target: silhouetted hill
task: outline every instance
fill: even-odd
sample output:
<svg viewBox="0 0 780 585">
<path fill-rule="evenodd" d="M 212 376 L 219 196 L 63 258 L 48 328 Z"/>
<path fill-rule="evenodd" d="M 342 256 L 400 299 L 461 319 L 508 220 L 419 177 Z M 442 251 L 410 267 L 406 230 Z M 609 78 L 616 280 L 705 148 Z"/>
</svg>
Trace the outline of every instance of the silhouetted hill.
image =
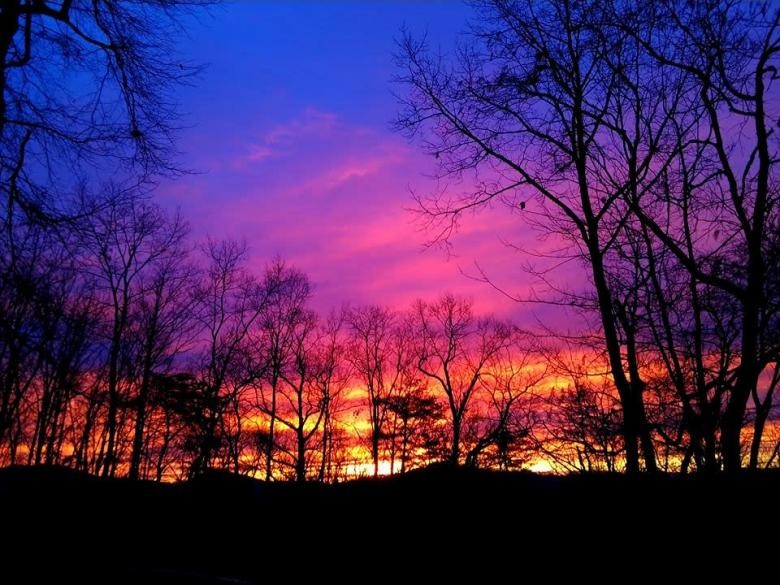
<svg viewBox="0 0 780 585">
<path fill-rule="evenodd" d="M 419 581 L 448 574 L 461 580 L 472 574 L 486 575 L 545 565 L 556 572 L 580 571 L 598 574 L 627 559 L 646 565 L 645 570 L 660 570 L 665 558 L 706 554 L 711 562 L 723 563 L 742 550 L 756 556 L 767 543 L 751 535 L 758 526 L 777 526 L 780 473 L 771 471 L 736 476 L 686 477 L 628 477 L 620 475 L 540 476 L 525 472 L 505 473 L 434 465 L 401 477 L 359 480 L 330 486 L 269 483 L 217 472 L 186 483 L 172 485 L 101 479 L 62 468 L 22 467 L 0 469 L 0 499 L 4 510 L 1 583 L 24 583 L 66 578 L 84 582 L 191 583 L 261 583 L 280 573 L 297 582 L 311 578 L 382 575 L 391 580 L 412 574 Z M 715 553 L 731 533 L 727 554 Z M 30 554 L 41 562 L 28 563 Z"/>
</svg>

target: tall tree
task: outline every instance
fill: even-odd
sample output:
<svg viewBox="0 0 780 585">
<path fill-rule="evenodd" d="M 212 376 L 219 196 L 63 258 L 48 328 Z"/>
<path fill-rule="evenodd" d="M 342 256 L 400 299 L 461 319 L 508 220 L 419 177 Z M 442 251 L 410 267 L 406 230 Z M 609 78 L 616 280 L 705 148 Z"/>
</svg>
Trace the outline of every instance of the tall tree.
<svg viewBox="0 0 780 585">
<path fill-rule="evenodd" d="M 694 247 L 667 230 L 659 216 L 653 216 L 647 200 L 636 196 L 630 200 L 632 210 L 698 282 L 721 289 L 738 301 L 740 326 L 739 355 L 720 428 L 721 452 L 726 469 L 739 470 L 742 461 L 741 436 L 747 404 L 766 363 L 760 341 L 769 324 L 768 289 L 770 235 L 777 224 L 779 192 L 775 183 L 778 160 L 775 128 L 779 114 L 771 107 L 777 96 L 776 80 L 780 47 L 780 8 L 771 3 L 709 2 L 684 5 L 666 1 L 637 10 L 635 15 L 646 25 L 640 28 L 630 22 L 618 25 L 637 40 L 658 69 L 674 71 L 685 77 L 688 96 L 702 112 L 703 123 L 686 131 L 679 147 L 681 153 L 680 170 L 698 168 L 692 180 L 673 183 L 671 193 L 662 193 L 660 197 L 679 197 L 679 191 L 685 188 L 700 206 L 699 222 L 712 225 L 714 233 L 723 235 L 716 244 L 702 237 L 700 226 Z M 732 274 L 723 272 L 723 255 L 730 257 Z"/>
<path fill-rule="evenodd" d="M 295 330 L 301 316 L 306 310 L 312 294 L 312 287 L 306 275 L 277 259 L 268 268 L 265 275 L 266 287 L 272 292 L 261 320 L 261 332 L 262 340 L 258 340 L 258 344 L 263 346 L 265 351 L 262 382 L 256 402 L 261 411 L 268 417 L 267 434 L 264 435 L 265 465 L 265 480 L 272 480 L 274 455 L 277 441 L 277 419 L 279 392 L 284 373 L 289 370 L 291 363 L 295 356 Z"/>
<path fill-rule="evenodd" d="M 136 381 L 136 391 L 130 401 L 134 408 L 134 426 L 129 471 L 129 478 L 134 479 L 139 477 L 144 453 L 147 419 L 152 402 L 155 380 L 169 373 L 179 355 L 190 347 L 192 339 L 196 332 L 193 314 L 197 272 L 188 259 L 188 250 L 185 243 L 186 227 L 177 216 L 168 221 L 166 242 L 159 242 L 158 255 L 151 263 L 142 278 L 139 298 L 131 315 L 135 368 L 132 376 Z"/>
<path fill-rule="evenodd" d="M 127 357 L 132 313 L 145 294 L 144 280 L 154 264 L 179 244 L 183 236 L 184 225 L 177 218 L 170 222 L 160 208 L 131 193 L 111 198 L 99 213 L 83 222 L 83 240 L 86 250 L 84 270 L 95 279 L 104 307 L 105 326 L 106 382 L 107 403 L 106 420 L 107 439 L 100 470 L 103 475 L 110 476 L 115 473 L 118 460 L 116 451 L 120 426 L 119 419 L 123 396 L 128 394 L 132 378 Z"/>
<path fill-rule="evenodd" d="M 476 171 L 480 178 L 473 193 L 463 198 L 442 197 L 420 201 L 422 211 L 440 225 L 440 235 L 448 237 L 465 212 L 498 201 L 525 211 L 535 225 L 547 233 L 558 233 L 588 268 L 613 379 L 622 403 L 628 470 L 640 469 L 640 446 L 647 470 L 655 469 L 654 452 L 643 403 L 643 380 L 628 373 L 604 263 L 616 238 L 615 218 L 626 214 L 620 198 L 625 190 L 633 188 L 642 173 L 653 168 L 654 150 L 648 149 L 617 187 L 600 182 L 600 171 L 611 165 L 614 128 L 609 118 L 615 113 L 616 96 L 626 73 L 612 63 L 615 50 L 597 25 L 604 15 L 599 2 L 518 2 L 497 0 L 478 3 L 478 18 L 472 28 L 473 44 L 460 47 L 454 63 L 430 54 L 425 44 L 406 36 L 401 46 L 400 64 L 404 71 L 399 80 L 408 88 L 398 126 L 411 135 L 420 134 L 427 149 L 438 158 L 443 174 L 461 176 L 467 171 Z M 663 91 L 648 105 L 660 112 L 676 94 Z M 662 120 L 659 127 L 651 126 L 651 143 L 656 143 L 664 128 Z"/>
</svg>

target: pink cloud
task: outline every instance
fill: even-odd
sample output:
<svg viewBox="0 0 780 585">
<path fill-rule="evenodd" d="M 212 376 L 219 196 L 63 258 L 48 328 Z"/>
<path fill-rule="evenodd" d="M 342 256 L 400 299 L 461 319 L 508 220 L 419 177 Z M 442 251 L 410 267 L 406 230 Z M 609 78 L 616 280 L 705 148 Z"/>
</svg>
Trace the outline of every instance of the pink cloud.
<svg viewBox="0 0 780 585">
<path fill-rule="evenodd" d="M 419 192 L 433 191 L 435 184 L 424 175 L 431 173 L 433 161 L 411 148 L 400 137 L 346 122 L 334 114 L 308 108 L 286 122 L 269 127 L 253 127 L 242 144 L 230 135 L 230 145 L 211 149 L 229 163 L 212 165 L 211 172 L 184 178 L 173 197 L 182 204 L 197 233 L 243 238 L 249 243 L 258 269 L 269 259 L 278 254 L 308 273 L 316 287 L 315 305 L 325 311 L 345 303 L 382 303 L 405 309 L 416 297 L 430 298 L 449 291 L 472 297 L 479 311 L 508 315 L 528 310 L 483 283 L 464 277 L 463 272 L 476 275 L 476 262 L 507 292 L 521 296 L 529 294 L 532 279 L 521 268 L 526 259 L 502 243 L 502 239 L 529 245 L 535 236 L 519 218 L 500 205 L 465 217 L 453 240 L 450 255 L 437 248 L 425 249 L 424 244 L 432 237 L 407 209 L 413 205 L 409 192 L 410 185 Z"/>
</svg>

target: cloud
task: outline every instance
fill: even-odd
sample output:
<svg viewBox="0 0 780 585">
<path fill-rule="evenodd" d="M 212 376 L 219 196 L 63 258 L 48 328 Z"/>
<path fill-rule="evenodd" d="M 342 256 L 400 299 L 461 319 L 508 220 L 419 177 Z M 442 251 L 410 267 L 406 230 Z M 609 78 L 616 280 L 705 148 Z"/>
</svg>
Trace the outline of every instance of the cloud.
<svg viewBox="0 0 780 585">
<path fill-rule="evenodd" d="M 261 136 L 244 147 L 239 155 L 232 160 L 229 166 L 236 170 L 240 170 L 251 164 L 263 162 L 268 159 L 281 157 L 294 153 L 295 145 L 314 136 L 325 136 L 338 126 L 338 119 L 335 114 L 319 110 L 315 108 L 306 108 L 300 114 L 285 122 L 264 130 L 256 131 Z"/>
<path fill-rule="evenodd" d="M 338 122 L 338 118 L 336 114 L 319 110 L 315 108 L 309 107 L 304 110 L 300 115 L 287 122 L 275 126 L 267 131 L 264 136 L 264 143 L 270 145 L 294 142 L 301 138 L 314 134 L 321 134 L 326 133 L 335 127 Z"/>
<path fill-rule="evenodd" d="M 273 149 L 269 146 L 265 145 L 254 145 L 250 145 L 248 154 L 246 155 L 245 160 L 249 162 L 259 162 L 271 157 L 274 153 Z"/>
<path fill-rule="evenodd" d="M 233 135 L 214 139 L 209 147 L 216 152 L 239 152 L 239 164 L 215 165 L 209 173 L 185 177 L 175 190 L 175 201 L 182 204 L 197 234 L 247 239 L 259 270 L 268 259 L 278 254 L 309 274 L 316 287 L 315 305 L 324 312 L 345 303 L 381 303 L 405 309 L 416 297 L 431 298 L 448 291 L 472 297 L 478 310 L 506 316 L 527 310 L 484 283 L 465 277 L 463 273 L 476 274 L 475 261 L 512 294 L 526 294 L 532 279 L 521 270 L 525 259 L 504 245 L 500 238 L 512 240 L 534 237 L 515 216 L 499 205 L 465 217 L 453 241 L 455 255 L 449 256 L 437 248 L 423 249 L 432 233 L 422 231 L 407 208 L 413 205 L 409 195 L 410 183 L 422 193 L 435 187 L 429 178 L 431 161 L 389 132 L 370 129 L 314 108 L 307 108 L 286 122 L 265 128 L 260 126 L 247 133 L 241 145 Z"/>
</svg>

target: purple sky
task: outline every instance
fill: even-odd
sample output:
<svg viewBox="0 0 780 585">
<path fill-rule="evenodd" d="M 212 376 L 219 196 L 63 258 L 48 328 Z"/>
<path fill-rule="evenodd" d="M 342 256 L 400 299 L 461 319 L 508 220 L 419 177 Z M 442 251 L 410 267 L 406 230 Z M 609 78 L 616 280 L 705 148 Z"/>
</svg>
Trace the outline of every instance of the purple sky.
<svg viewBox="0 0 780 585">
<path fill-rule="evenodd" d="M 505 246 L 500 239 L 534 241 L 529 229 L 503 207 L 468 217 L 455 239 L 451 258 L 439 248 L 423 249 L 432 235 L 415 222 L 410 189 L 423 194 L 434 189 L 434 161 L 389 128 L 397 109 L 392 87 L 394 43 L 403 24 L 414 32 L 427 31 L 431 42 L 446 48 L 464 28 L 471 9 L 454 2 L 352 2 L 241 3 L 224 5 L 188 27 L 190 38 L 181 46 L 185 57 L 209 65 L 195 86 L 180 95 L 188 127 L 180 143 L 184 164 L 200 172 L 162 187 L 160 198 L 179 205 L 197 234 L 246 239 L 258 266 L 277 254 L 308 273 L 316 287 L 316 306 L 324 311 L 344 303 L 382 303 L 404 308 L 416 297 L 432 298 L 446 290 L 473 297 L 478 309 L 526 321 L 541 308 L 518 305 L 486 285 L 466 278 L 461 271 L 473 273 L 477 261 L 499 284 L 514 293 L 527 292 L 531 279 L 522 270 L 523 257 Z"/>
</svg>

